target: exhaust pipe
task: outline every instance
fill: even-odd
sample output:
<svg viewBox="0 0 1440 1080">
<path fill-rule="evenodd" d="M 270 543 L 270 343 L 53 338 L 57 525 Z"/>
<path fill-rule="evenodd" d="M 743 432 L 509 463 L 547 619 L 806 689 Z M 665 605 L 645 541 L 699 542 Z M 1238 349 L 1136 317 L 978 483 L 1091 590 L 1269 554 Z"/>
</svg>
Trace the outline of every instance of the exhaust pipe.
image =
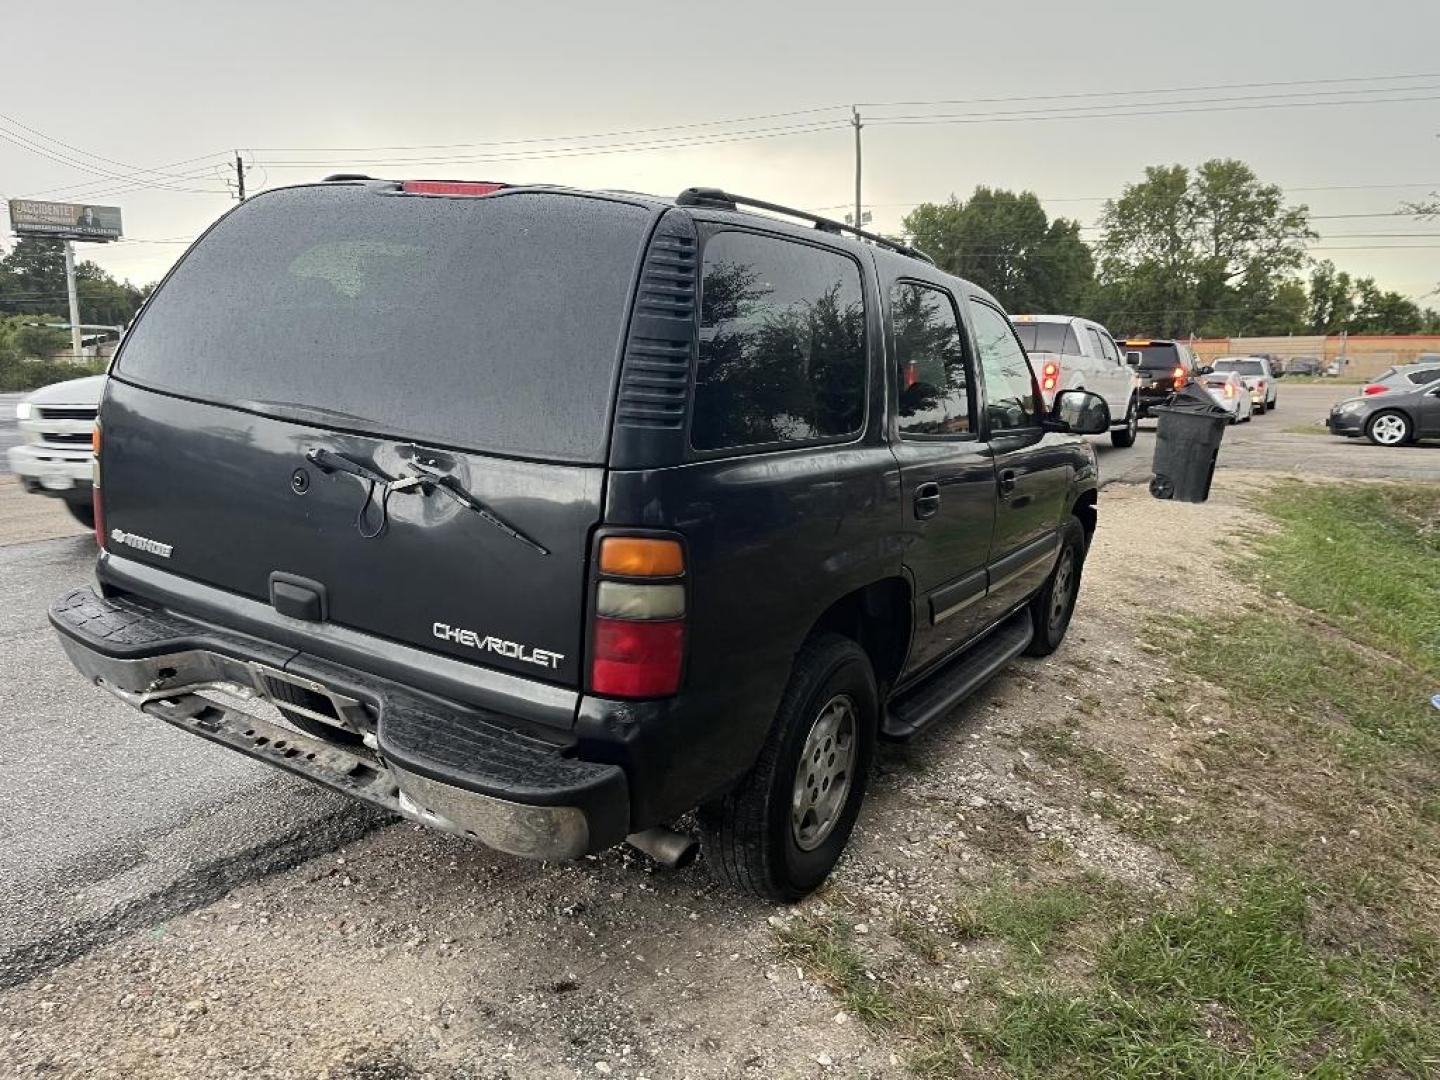
<svg viewBox="0 0 1440 1080">
<path fill-rule="evenodd" d="M 692 837 L 662 826 L 657 826 L 627 836 L 626 842 L 659 863 L 671 869 L 681 869 L 691 864 L 699 853 L 699 842 Z"/>
</svg>

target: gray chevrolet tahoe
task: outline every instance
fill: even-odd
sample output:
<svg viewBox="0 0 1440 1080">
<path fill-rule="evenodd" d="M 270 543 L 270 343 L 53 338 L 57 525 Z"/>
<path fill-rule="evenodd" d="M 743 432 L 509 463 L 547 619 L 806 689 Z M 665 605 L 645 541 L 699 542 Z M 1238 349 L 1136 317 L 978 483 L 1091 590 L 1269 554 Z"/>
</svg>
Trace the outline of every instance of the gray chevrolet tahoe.
<svg viewBox="0 0 1440 1080">
<path fill-rule="evenodd" d="M 729 882 L 769 899 L 796 899 L 824 881 L 855 824 L 877 738 L 907 739 L 938 720 L 1015 656 L 1053 651 L 1066 633 L 1096 517 L 1096 457 L 1079 434 L 1108 431 L 1110 416 L 1096 395 L 1066 391 L 1046 410 L 1013 327 L 993 298 L 902 245 L 783 207 L 703 188 L 665 199 L 627 193 L 346 177 L 262 193 L 229 212 L 189 250 L 144 307 L 115 361 L 100 412 L 95 498 L 98 590 L 78 587 L 53 603 L 50 620 L 80 673 L 157 720 L 417 821 L 535 859 L 570 859 L 628 840 L 672 865 L 694 855 L 694 841 L 669 827 L 696 808 L 708 861 Z"/>
</svg>

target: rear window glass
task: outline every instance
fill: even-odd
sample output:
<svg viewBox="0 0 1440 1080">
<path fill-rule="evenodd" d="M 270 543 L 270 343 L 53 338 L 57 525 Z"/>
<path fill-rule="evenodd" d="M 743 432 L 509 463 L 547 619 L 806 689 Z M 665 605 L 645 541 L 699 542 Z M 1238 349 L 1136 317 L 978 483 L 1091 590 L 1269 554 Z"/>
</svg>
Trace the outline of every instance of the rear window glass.
<svg viewBox="0 0 1440 1080">
<path fill-rule="evenodd" d="M 121 377 L 158 390 L 284 416 L 293 405 L 349 415 L 316 422 L 426 442 L 544 460 L 603 461 L 608 413 L 631 281 L 650 215 L 636 206 L 564 195 L 520 194 L 478 198 L 437 198 L 383 194 L 367 188 L 333 186 L 290 190 L 258 196 L 232 213 L 186 256 L 129 334 L 116 371 Z"/>
<path fill-rule="evenodd" d="M 864 420 L 866 360 L 863 305 L 858 265 L 847 256 L 805 244 L 752 234 L 726 231 L 713 236 L 704 246 L 702 312 L 691 435 L 694 448 L 708 450 L 856 435 Z"/>
<path fill-rule="evenodd" d="M 1128 344 L 1124 346 L 1126 351 L 1135 351 L 1141 353 L 1141 360 L 1139 366 L 1142 370 L 1169 370 L 1181 364 L 1181 358 L 1179 350 L 1175 344 L 1157 344 L 1143 346 Z"/>
<path fill-rule="evenodd" d="M 1017 335 L 1028 353 L 1042 352 L 1059 353 L 1070 355 L 1081 355 L 1081 350 L 1072 326 L 1068 324 L 1017 321 L 1013 324 Z"/>
<path fill-rule="evenodd" d="M 1217 360 L 1213 366 L 1218 371 L 1233 371 L 1240 375 L 1263 376 L 1265 372 L 1263 364 L 1259 361 L 1253 360 Z"/>
</svg>

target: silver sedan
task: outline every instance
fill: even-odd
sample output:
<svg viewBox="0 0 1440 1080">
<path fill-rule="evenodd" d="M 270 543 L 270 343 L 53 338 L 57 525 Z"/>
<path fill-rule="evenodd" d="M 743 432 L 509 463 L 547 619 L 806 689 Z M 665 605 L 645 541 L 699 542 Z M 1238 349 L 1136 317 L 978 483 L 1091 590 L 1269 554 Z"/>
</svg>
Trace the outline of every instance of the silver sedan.
<svg viewBox="0 0 1440 1080">
<path fill-rule="evenodd" d="M 1253 400 L 1240 374 L 1234 371 L 1218 371 L 1201 376 L 1199 380 L 1218 405 L 1230 413 L 1230 424 L 1252 420 L 1254 405 Z"/>
</svg>

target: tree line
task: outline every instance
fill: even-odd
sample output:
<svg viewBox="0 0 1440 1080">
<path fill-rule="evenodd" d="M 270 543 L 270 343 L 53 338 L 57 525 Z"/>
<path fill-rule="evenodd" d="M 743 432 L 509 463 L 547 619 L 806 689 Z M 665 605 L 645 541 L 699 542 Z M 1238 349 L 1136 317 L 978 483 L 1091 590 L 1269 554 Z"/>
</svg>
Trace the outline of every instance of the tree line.
<svg viewBox="0 0 1440 1080">
<path fill-rule="evenodd" d="M 1373 278 L 1352 276 L 1327 260 L 1312 260 L 1306 246 L 1319 235 L 1311 229 L 1308 206 L 1287 204 L 1279 187 L 1265 183 L 1241 160 L 1214 159 L 1191 169 L 1181 165 L 1150 166 L 1144 177 L 1104 204 L 1094 245 L 1083 239 L 1078 221 L 1048 217 L 1035 194 L 977 187 L 969 199 L 919 205 L 903 220 L 905 235 L 943 268 L 989 289 L 1009 312 L 1085 314 L 1120 334 L 1162 337 L 1210 337 L 1334 333 L 1401 334 L 1440 332 L 1440 313 L 1378 286 Z"/>
</svg>

